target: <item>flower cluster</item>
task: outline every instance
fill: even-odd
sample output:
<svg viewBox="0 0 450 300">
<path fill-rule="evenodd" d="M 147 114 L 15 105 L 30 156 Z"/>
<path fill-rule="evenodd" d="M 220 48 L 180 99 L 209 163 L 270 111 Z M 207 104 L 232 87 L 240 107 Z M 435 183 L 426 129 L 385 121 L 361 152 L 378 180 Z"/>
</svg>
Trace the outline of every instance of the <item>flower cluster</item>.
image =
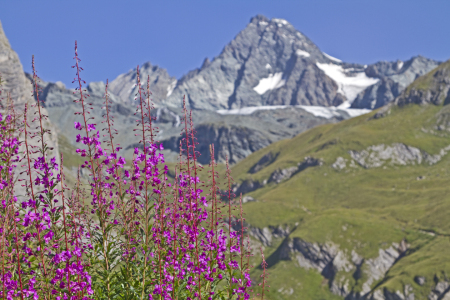
<svg viewBox="0 0 450 300">
<path fill-rule="evenodd" d="M 26 106 L 23 115 L 23 123 L 13 108 L 8 116 L 0 115 L 0 176 L 1 193 L 0 220 L 0 251 L 2 260 L 0 297 L 4 299 L 72 299 L 248 299 L 252 283 L 249 274 L 249 251 L 243 248 L 244 232 L 241 206 L 241 226 L 239 231 L 232 231 L 231 205 L 233 196 L 231 192 L 231 174 L 227 171 L 228 187 L 228 224 L 222 219 L 220 193 L 213 146 L 211 152 L 209 195 L 200 188 L 204 186 L 198 175 L 202 168 L 197 162 L 195 130 L 185 107 L 183 140 L 181 140 L 179 161 L 171 177 L 162 152 L 163 146 L 154 140 L 158 130 L 153 125 L 150 81 L 142 85 L 138 66 L 137 71 L 136 117 L 138 122 L 135 134 L 141 140 L 128 161 L 121 155 L 121 147 L 114 143 L 114 122 L 111 116 L 107 81 L 105 93 L 104 119 L 99 126 L 89 115 L 91 104 L 86 101 L 88 96 L 81 75 L 80 59 L 75 45 L 76 93 L 80 119 L 73 124 L 78 133 L 74 139 L 78 145 L 76 152 L 82 159 L 76 184 L 71 190 L 64 184 L 63 157 L 51 157 L 49 148 L 45 142 L 50 132 L 43 127 L 46 117 L 42 112 L 39 97 L 39 87 L 33 61 L 35 106 L 37 130 L 31 131 L 26 117 L 31 114 Z M 16 170 L 18 162 L 23 162 L 23 170 L 17 182 Z M 21 182 L 26 195 L 17 195 L 16 183 Z M 22 132 L 24 138 L 19 142 L 18 137 Z"/>
<path fill-rule="evenodd" d="M 1 161 L 2 179 L 4 186 L 2 193 L 3 203 L 0 218 L 0 250 L 2 261 L 2 285 L 0 296 L 5 299 L 21 298 L 74 299 L 89 299 L 93 292 L 91 288 L 91 277 L 85 269 L 82 238 L 85 227 L 73 211 L 66 217 L 68 207 L 64 195 L 63 174 L 55 157 L 48 157 L 52 149 L 47 146 L 46 142 L 49 131 L 43 127 L 46 117 L 42 112 L 33 57 L 33 82 L 35 89 L 36 104 L 30 108 L 26 104 L 22 113 L 16 113 L 11 101 L 7 111 L 11 114 L 6 117 L 1 128 L 2 157 Z M 30 130 L 30 125 L 27 118 L 31 115 L 37 115 L 30 123 L 38 123 L 37 130 Z M 17 181 L 15 172 L 22 174 Z M 22 134 L 24 138 L 19 141 L 18 136 Z M 20 161 L 24 165 L 17 165 Z"/>
</svg>

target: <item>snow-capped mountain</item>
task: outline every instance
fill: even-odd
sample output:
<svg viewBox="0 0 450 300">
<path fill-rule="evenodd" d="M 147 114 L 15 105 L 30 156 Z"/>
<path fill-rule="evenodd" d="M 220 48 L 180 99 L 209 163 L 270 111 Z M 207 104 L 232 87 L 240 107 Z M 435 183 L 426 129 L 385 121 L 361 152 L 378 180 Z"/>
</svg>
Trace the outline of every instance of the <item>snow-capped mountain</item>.
<svg viewBox="0 0 450 300">
<path fill-rule="evenodd" d="M 142 68 L 146 75 L 150 75 L 152 81 L 151 86 L 155 91 L 153 99 L 159 105 L 163 101 L 165 106 L 180 107 L 184 95 L 191 109 L 202 110 L 226 110 L 255 106 L 278 105 L 336 106 L 374 109 L 391 101 L 409 84 L 417 77 L 428 72 L 437 66 L 439 62 L 421 57 L 415 57 L 405 62 L 380 62 L 367 66 L 343 62 L 322 52 L 311 40 L 284 19 L 270 19 L 259 15 L 252 18 L 246 28 L 239 33 L 211 62 L 207 58 L 200 68 L 189 72 L 178 81 L 168 75 L 166 71 L 147 63 Z M 112 91 L 119 95 L 125 101 L 134 98 L 135 91 L 132 87 L 136 70 L 132 70 L 126 74 L 121 75 L 112 82 Z"/>
</svg>

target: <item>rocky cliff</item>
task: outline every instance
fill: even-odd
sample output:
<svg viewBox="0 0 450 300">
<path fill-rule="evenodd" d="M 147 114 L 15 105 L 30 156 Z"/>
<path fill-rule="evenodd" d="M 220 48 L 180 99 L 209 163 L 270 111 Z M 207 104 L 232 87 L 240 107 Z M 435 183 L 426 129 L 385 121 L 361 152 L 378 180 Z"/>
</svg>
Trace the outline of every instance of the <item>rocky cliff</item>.
<svg viewBox="0 0 450 300">
<path fill-rule="evenodd" d="M 16 52 L 12 49 L 0 23 L 0 79 L 1 83 L 0 88 L 1 92 L 0 95 L 3 106 L 6 102 L 7 95 L 9 94 L 14 104 L 15 109 L 19 116 L 23 116 L 25 104 L 28 104 L 28 109 L 27 116 L 29 125 L 36 116 L 37 110 L 34 106 L 35 102 L 32 96 L 33 92 L 32 86 L 27 79 L 23 70 L 22 65 Z M 50 151 L 50 155 L 55 156 L 57 161 L 60 162 L 57 139 L 57 133 L 53 124 L 48 119 L 43 121 L 45 128 L 50 130 L 51 135 L 45 135 L 45 141 L 49 148 L 53 148 L 53 151 Z M 32 145 L 40 145 L 40 142 L 36 138 L 28 142 Z M 25 191 L 21 189 L 15 191 L 20 195 L 24 195 Z M 18 174 L 25 170 L 20 165 L 16 173 Z M 36 132 L 35 126 L 30 126 L 30 132 Z M 44 108 L 42 111 L 44 115 L 48 115 L 47 111 Z M 21 147 L 20 150 L 23 154 L 24 147 Z M 23 139 L 23 135 L 21 135 L 19 139 Z M 4 108 L 2 105 L 2 112 Z"/>
</svg>

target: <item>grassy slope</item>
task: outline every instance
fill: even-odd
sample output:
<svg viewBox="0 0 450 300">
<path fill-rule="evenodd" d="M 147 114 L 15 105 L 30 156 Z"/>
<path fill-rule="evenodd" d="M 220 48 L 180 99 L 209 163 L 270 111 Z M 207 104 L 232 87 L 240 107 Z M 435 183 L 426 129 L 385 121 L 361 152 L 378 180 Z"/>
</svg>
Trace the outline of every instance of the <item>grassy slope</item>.
<svg viewBox="0 0 450 300">
<path fill-rule="evenodd" d="M 359 254 L 367 258 L 376 257 L 380 248 L 387 248 L 394 242 L 400 242 L 404 237 L 415 251 L 399 261 L 382 282 L 376 283 L 389 288 L 403 290 L 402 284 L 410 283 L 417 290 L 416 295 L 429 293 L 434 275 L 450 271 L 450 264 L 445 261 L 449 239 L 438 235 L 450 235 L 450 188 L 447 183 L 450 178 L 450 154 L 435 165 L 390 166 L 370 169 L 348 167 L 340 172 L 330 167 L 340 155 L 350 162 L 349 150 L 362 150 L 371 145 L 401 143 L 416 147 L 431 154 L 436 154 L 450 143 L 450 133 L 430 131 L 434 129 L 438 116 L 450 111 L 448 107 L 410 105 L 402 108 L 395 107 L 387 117 L 371 120 L 373 113 L 332 125 L 326 125 L 315 128 L 288 140 L 283 140 L 253 154 L 233 168 L 234 177 L 238 180 L 250 179 L 262 181 L 278 168 L 284 168 L 295 165 L 307 155 L 324 159 L 324 166 L 310 168 L 277 185 L 270 184 L 249 194 L 259 201 L 245 204 L 248 222 L 254 226 L 263 227 L 284 224 L 294 227 L 297 222 L 298 227 L 290 237 L 300 237 L 306 241 L 323 243 L 330 240 L 339 245 L 341 249 L 354 249 Z M 273 291 L 272 299 L 316 299 L 319 294 L 326 293 L 318 298 L 331 299 L 332 295 L 320 289 L 319 274 L 296 267 L 294 262 L 283 262 L 271 268 L 272 278 L 299 278 L 298 282 L 308 282 L 308 288 L 298 289 L 293 282 L 294 294 L 283 297 L 281 293 Z M 279 154 L 275 162 L 255 174 L 248 174 L 249 169 L 264 155 L 270 151 Z M 414 275 L 427 276 L 427 283 L 423 288 L 413 282 Z M 272 285 L 274 291 L 282 288 L 288 281 L 275 279 Z M 433 237 L 422 231 L 432 231 L 439 234 Z M 417 180 L 417 176 L 425 176 L 424 180 Z M 353 282 L 357 291 L 360 284 Z M 320 293 L 310 295 L 311 290 Z"/>
</svg>

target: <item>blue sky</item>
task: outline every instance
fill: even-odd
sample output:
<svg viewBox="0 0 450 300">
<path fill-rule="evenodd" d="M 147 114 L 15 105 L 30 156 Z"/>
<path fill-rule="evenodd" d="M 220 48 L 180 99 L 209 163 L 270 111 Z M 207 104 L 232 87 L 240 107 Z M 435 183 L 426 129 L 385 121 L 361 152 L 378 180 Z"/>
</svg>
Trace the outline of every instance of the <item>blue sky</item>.
<svg viewBox="0 0 450 300">
<path fill-rule="evenodd" d="M 177 0 L 155 1 L 131 0 L 123 1 L 79 0 L 75 1 L 63 0 L 24 0 L 18 1 L 0 0 L 0 20 L 13 49 L 18 53 L 26 72 L 31 70 L 31 55 L 35 54 L 38 74 L 41 78 L 48 81 L 61 81 L 70 87 L 74 74 L 72 64 L 74 41 L 78 39 L 80 55 L 84 69 L 83 77 L 87 82 L 111 79 L 147 61 L 167 69 L 169 74 L 178 78 L 193 68 L 199 67 L 205 57 L 213 58 L 241 30 L 246 26 L 252 16 L 262 14 L 270 18 L 285 18 L 320 47 L 323 51 L 347 62 L 367 64 L 382 60 L 405 60 L 418 54 L 439 60 L 447 60 L 450 56 L 450 22 L 448 16 L 450 1 L 427 0 L 422 1 L 388 0 L 313 0 L 309 1 L 293 0 L 268 1 L 264 0 L 218 0 L 198 1 Z"/>
</svg>

